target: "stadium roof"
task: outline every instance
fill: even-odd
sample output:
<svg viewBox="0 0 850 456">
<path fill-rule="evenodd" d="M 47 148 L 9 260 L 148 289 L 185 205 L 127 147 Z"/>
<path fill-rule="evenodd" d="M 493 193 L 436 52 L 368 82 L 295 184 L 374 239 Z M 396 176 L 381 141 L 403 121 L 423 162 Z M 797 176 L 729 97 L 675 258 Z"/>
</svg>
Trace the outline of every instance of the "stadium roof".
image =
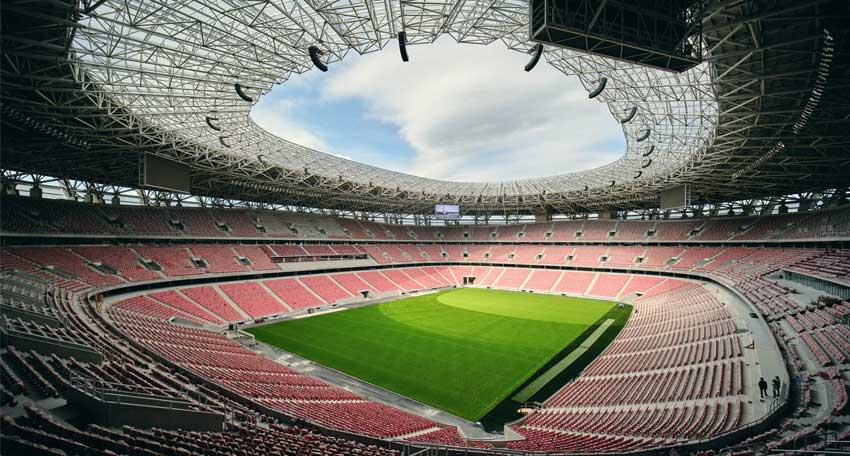
<svg viewBox="0 0 850 456">
<path fill-rule="evenodd" d="M 485 44 L 501 39 L 511 50 L 529 52 L 527 1 L 379 1 L 375 0 L 231 1 L 198 0 L 129 2 L 110 0 L 83 2 L 6 0 L 3 4 L 3 167 L 120 185 L 137 185 L 140 155 L 144 151 L 190 164 L 193 170 L 192 192 L 200 195 L 321 207 L 408 213 L 428 213 L 436 202 L 459 202 L 467 212 L 568 212 L 657 206 L 659 190 L 682 183 L 691 184 L 693 196 L 711 200 L 734 199 L 846 186 L 850 180 L 847 124 L 850 113 L 848 98 L 835 94 L 849 83 L 847 60 L 840 51 L 846 37 L 840 21 L 830 22 L 841 2 L 779 0 L 764 12 L 748 1 L 706 2 L 703 6 L 704 62 L 681 75 L 570 50 L 546 46 L 544 59 L 568 76 L 578 76 L 589 93 L 607 81 L 597 100 L 608 103 L 613 122 L 622 123 L 627 146 L 620 160 L 588 171 L 503 182 L 450 182 L 418 177 L 361 164 L 298 145 L 264 131 L 249 118 L 250 107 L 274 85 L 313 68 L 307 48 L 317 45 L 324 53 L 322 60 L 331 67 L 350 52 L 379 52 L 404 29 L 409 44 L 428 44 L 444 33 L 461 42 Z M 239 83 L 250 103 L 234 89 Z"/>
</svg>

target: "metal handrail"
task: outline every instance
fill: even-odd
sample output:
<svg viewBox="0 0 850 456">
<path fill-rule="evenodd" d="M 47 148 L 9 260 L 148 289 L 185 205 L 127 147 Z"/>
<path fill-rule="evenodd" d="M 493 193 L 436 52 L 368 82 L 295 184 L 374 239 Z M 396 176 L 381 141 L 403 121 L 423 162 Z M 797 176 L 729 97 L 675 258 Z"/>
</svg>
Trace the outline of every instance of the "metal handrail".
<svg viewBox="0 0 850 456">
<path fill-rule="evenodd" d="M 35 334 L 24 331 L 8 326 L 4 320 L 0 320 L 0 329 L 18 338 L 41 342 L 70 348 L 82 351 L 86 351 L 94 353 L 98 353 L 98 350 L 94 347 L 77 343 L 72 341 L 67 341 L 51 338 L 51 336 Z"/>
</svg>

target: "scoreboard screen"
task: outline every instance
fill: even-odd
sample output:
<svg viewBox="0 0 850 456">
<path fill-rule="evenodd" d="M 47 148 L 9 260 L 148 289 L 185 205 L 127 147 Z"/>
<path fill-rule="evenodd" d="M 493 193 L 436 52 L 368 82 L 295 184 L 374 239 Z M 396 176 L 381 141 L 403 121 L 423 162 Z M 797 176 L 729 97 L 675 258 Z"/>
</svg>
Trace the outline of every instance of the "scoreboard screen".
<svg viewBox="0 0 850 456">
<path fill-rule="evenodd" d="M 669 209 L 681 208 L 689 206 L 691 204 L 689 186 L 685 184 L 678 186 L 669 188 L 662 190 L 660 197 L 660 209 L 664 210 Z"/>
<path fill-rule="evenodd" d="M 459 205 L 441 204 L 437 204 L 435 207 L 435 218 L 445 220 L 459 220 L 460 216 Z"/>
</svg>

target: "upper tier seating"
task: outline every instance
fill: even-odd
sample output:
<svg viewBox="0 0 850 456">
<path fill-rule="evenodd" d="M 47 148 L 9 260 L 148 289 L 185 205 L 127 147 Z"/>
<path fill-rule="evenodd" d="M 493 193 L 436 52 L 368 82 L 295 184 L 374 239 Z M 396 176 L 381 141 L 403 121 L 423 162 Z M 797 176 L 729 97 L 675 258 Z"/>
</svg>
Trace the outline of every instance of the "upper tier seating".
<svg viewBox="0 0 850 456">
<path fill-rule="evenodd" d="M 543 248 L 542 254 L 543 258 L 537 262 L 543 264 L 550 264 L 561 265 L 566 264 L 566 257 L 574 254 L 575 247 L 571 246 L 552 245 L 548 245 Z"/>
<path fill-rule="evenodd" d="M 520 224 L 516 224 L 512 225 L 507 225 L 498 227 L 497 234 L 495 239 L 500 241 L 509 242 L 516 242 L 519 240 L 525 240 L 524 236 L 523 238 L 518 236 L 525 231 L 526 225 Z"/>
<path fill-rule="evenodd" d="M 646 247 L 640 246 L 635 247 L 625 246 L 615 247 L 610 249 L 606 264 L 613 266 L 618 266 L 628 268 L 630 268 L 638 265 L 637 259 L 643 255 L 646 250 Z"/>
<path fill-rule="evenodd" d="M 733 218 L 729 219 L 710 219 L 706 220 L 701 231 L 691 238 L 695 240 L 726 240 L 731 238 L 737 234 L 743 233 L 752 219 L 744 218 Z"/>
<path fill-rule="evenodd" d="M 308 255 L 321 256 L 336 255 L 335 251 L 328 245 L 322 245 L 306 244 L 301 247 Z"/>
<path fill-rule="evenodd" d="M 792 226 L 785 233 L 775 238 L 804 239 L 846 237 L 850 231 L 850 207 L 845 207 L 840 209 L 830 210 L 822 214 L 818 212 L 809 213 L 798 215 L 799 219 L 795 220 L 796 223 Z"/>
<path fill-rule="evenodd" d="M 17 232 L 42 233 L 87 234 L 108 234 L 113 232 L 113 228 L 105 217 L 91 205 L 85 205 L 70 201 L 25 198 L 15 197 L 3 197 L 0 206 L 0 226 L 4 231 Z"/>
<path fill-rule="evenodd" d="M 217 225 L 221 224 L 227 227 L 229 236 L 237 237 L 252 238 L 261 237 L 262 233 L 256 227 L 257 218 L 253 217 L 248 213 L 232 209 L 230 210 L 221 210 L 211 211 L 211 215 Z"/>
<path fill-rule="evenodd" d="M 521 264 L 532 264 L 537 262 L 538 255 L 542 255 L 543 247 L 539 245 L 517 245 L 513 258 L 509 261 L 511 262 Z"/>
<path fill-rule="evenodd" d="M 183 235 L 183 233 L 168 223 L 172 220 L 167 209 L 163 208 L 143 207 L 107 207 L 103 206 L 92 211 L 96 214 L 98 209 L 104 212 L 106 217 L 113 222 L 116 227 L 116 234 L 133 233 L 149 233 L 151 236 L 171 238 Z"/>
<path fill-rule="evenodd" d="M 183 230 L 187 236 L 200 237 L 218 237 L 223 235 L 223 230 L 219 229 L 215 221 L 212 216 L 212 212 L 202 208 L 173 208 L 168 211 L 172 221 L 180 222 L 183 226 Z"/>
<path fill-rule="evenodd" d="M 587 220 L 583 226 L 582 233 L 579 239 L 585 241 L 596 241 L 607 240 L 609 237 L 611 232 L 615 231 L 616 221 L 611 221 L 599 220 L 595 221 L 591 220 Z"/>
<path fill-rule="evenodd" d="M 672 269 L 683 269 L 687 270 L 708 262 L 712 258 L 722 252 L 722 248 L 689 247 L 679 256 L 677 261 L 670 266 Z"/>
<path fill-rule="evenodd" d="M 703 219 L 644 221 L 630 220 L 580 220 L 522 224 L 506 226 L 404 226 L 300 213 L 255 210 L 232 208 L 140 207 L 82 203 L 48 199 L 37 200 L 25 197 L 3 196 L 0 206 L 1 228 L 8 232 L 31 233 L 166 237 L 268 238 L 412 240 L 483 241 L 535 242 L 548 241 L 679 241 L 789 239 L 806 239 L 830 237 L 850 238 L 850 207 L 816 210 L 804 213 L 758 216 L 715 217 Z M 647 238 L 645 234 L 654 227 L 656 235 Z M 544 237 L 550 231 L 551 237 Z"/>
<path fill-rule="evenodd" d="M 685 250 L 683 247 L 664 247 L 654 246 L 646 249 L 644 259 L 639 265 L 640 267 L 651 268 L 663 268 L 674 258 L 679 258 Z"/>
<path fill-rule="evenodd" d="M 591 267 L 598 266 L 602 257 L 605 256 L 609 248 L 608 246 L 575 246 L 572 260 L 571 260 L 566 263 L 572 266 L 587 267 Z"/>
<path fill-rule="evenodd" d="M 72 251 L 56 247 L 52 248 L 46 247 L 34 247 L 30 248 L 13 248 L 8 251 L 21 258 L 29 260 L 37 263 L 48 268 L 57 268 L 71 274 L 77 279 L 95 286 L 100 287 L 122 283 L 124 282 L 121 278 L 113 274 L 105 274 L 98 271 L 88 265 L 86 260 Z"/>
<path fill-rule="evenodd" d="M 652 240 L 657 241 L 675 241 L 688 240 L 690 237 L 692 232 L 702 226 L 704 222 L 700 220 L 683 220 L 681 221 L 659 221 L 656 225 L 656 233 Z"/>
<path fill-rule="evenodd" d="M 186 246 L 160 246 L 142 245 L 133 248 L 135 251 L 144 258 L 153 260 L 161 266 L 163 274 L 170 276 L 178 276 L 197 275 L 202 274 L 204 270 L 193 265 L 190 258 Z"/>
<path fill-rule="evenodd" d="M 585 221 L 556 221 L 553 225 L 553 231 L 550 240 L 555 241 L 572 241 L 576 240 L 576 233 L 582 230 L 582 226 L 584 225 Z"/>
<path fill-rule="evenodd" d="M 195 256 L 203 259 L 207 265 L 206 270 L 211 273 L 243 272 L 251 269 L 238 261 L 236 252 L 228 246 L 210 245 L 193 245 L 188 248 Z"/>
<path fill-rule="evenodd" d="M 647 239 L 647 235 L 655 226 L 657 222 L 647 221 L 620 221 L 617 225 L 617 234 L 611 239 L 619 241 L 643 241 Z"/>
<path fill-rule="evenodd" d="M 248 245 L 237 245 L 233 247 L 237 254 L 241 255 L 247 258 L 250 261 L 252 270 L 276 270 L 280 268 L 271 260 L 265 250 L 258 246 Z"/>
<path fill-rule="evenodd" d="M 498 227 L 482 226 L 471 226 L 465 228 L 467 236 L 461 239 L 472 241 L 487 241 L 496 239 Z"/>
<path fill-rule="evenodd" d="M 394 225 L 388 224 L 383 227 L 392 237 L 393 239 L 400 240 L 413 240 L 413 238 L 408 231 L 406 226 Z"/>
<path fill-rule="evenodd" d="M 525 233 L 521 240 L 531 242 L 541 242 L 547 240 L 546 234 L 551 234 L 553 230 L 553 222 L 547 222 L 545 223 L 541 223 L 527 224 L 525 227 Z"/>
<path fill-rule="evenodd" d="M 81 246 L 70 249 L 94 262 L 102 263 L 116 269 L 121 276 L 128 281 L 144 281 L 161 279 L 163 277 L 160 273 L 145 268 L 141 263 L 141 258 L 129 248 L 125 247 L 101 246 Z"/>
</svg>

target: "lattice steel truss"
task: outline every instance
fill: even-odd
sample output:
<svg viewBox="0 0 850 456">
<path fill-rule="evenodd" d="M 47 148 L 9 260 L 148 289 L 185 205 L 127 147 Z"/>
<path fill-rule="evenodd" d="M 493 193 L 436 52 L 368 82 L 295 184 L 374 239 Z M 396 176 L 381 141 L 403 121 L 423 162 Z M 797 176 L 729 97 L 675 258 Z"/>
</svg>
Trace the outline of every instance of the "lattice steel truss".
<svg viewBox="0 0 850 456">
<path fill-rule="evenodd" d="M 829 21 L 842 2 L 777 0 L 704 2 L 704 63 L 682 74 L 673 74 L 567 50 L 547 47 L 544 58 L 565 75 L 578 77 L 590 93 L 605 77 L 606 89 L 595 99 L 605 102 L 617 123 L 636 107 L 635 117 L 622 125 L 627 145 L 623 157 L 609 165 L 582 172 L 503 182 L 449 182 L 407 175 L 342 159 L 297 145 L 264 131 L 248 118 L 252 106 L 233 90 L 238 82 L 254 101 L 293 74 L 312 70 L 307 48 L 316 45 L 324 52 L 322 59 L 331 66 L 351 52 L 378 52 L 403 29 L 410 44 L 429 44 L 445 33 L 462 43 L 488 44 L 499 39 L 515 51 L 528 52 L 528 3 L 521 0 L 254 0 L 93 0 L 81 2 L 7 0 L 3 2 L 3 167 L 124 186 L 137 185 L 141 153 L 152 153 L 192 165 L 192 192 L 202 196 L 321 208 L 396 213 L 428 213 L 436 202 L 459 202 L 467 213 L 556 213 L 643 208 L 657 205 L 659 190 L 680 183 L 692 184 L 692 193 L 708 202 L 843 187 L 850 181 L 847 125 L 850 107 L 846 96 L 831 96 L 849 83 L 841 21 Z M 811 109 L 819 68 L 829 69 L 826 88 L 819 91 L 815 110 Z M 826 36 L 832 37 L 830 62 L 825 61 Z M 806 126 L 791 131 L 805 113 Z"/>
</svg>

